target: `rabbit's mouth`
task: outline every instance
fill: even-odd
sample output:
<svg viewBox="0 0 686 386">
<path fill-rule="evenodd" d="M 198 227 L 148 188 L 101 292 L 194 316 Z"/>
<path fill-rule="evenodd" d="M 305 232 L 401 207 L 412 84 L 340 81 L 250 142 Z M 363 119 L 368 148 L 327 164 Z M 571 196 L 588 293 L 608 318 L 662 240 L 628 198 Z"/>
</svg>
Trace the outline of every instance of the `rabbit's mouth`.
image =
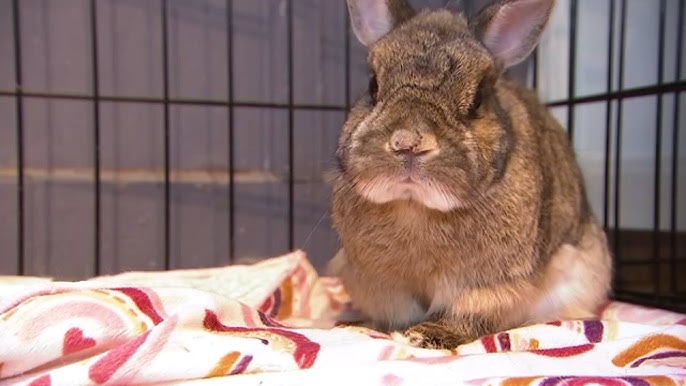
<svg viewBox="0 0 686 386">
<path fill-rule="evenodd" d="M 406 174 L 399 178 L 381 177 L 376 177 L 361 183 L 356 184 L 357 190 L 363 197 L 372 202 L 378 204 L 384 204 L 400 200 L 410 200 L 431 209 L 447 212 L 457 208 L 462 207 L 462 201 L 455 195 L 451 193 L 439 183 L 425 178 L 421 178 L 413 173 L 411 174 Z"/>
</svg>

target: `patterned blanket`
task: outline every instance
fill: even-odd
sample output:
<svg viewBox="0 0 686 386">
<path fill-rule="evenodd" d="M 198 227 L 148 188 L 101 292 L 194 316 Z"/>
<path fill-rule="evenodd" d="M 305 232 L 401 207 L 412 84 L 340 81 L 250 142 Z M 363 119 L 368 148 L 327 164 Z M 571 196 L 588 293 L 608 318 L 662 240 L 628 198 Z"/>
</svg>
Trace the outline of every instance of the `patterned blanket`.
<svg viewBox="0 0 686 386">
<path fill-rule="evenodd" d="M 599 320 L 561 321 L 510 330 L 483 338 L 452 351 L 418 349 L 393 340 L 390 336 L 349 323 L 340 324 L 341 315 L 355 316 L 344 289 L 335 278 L 319 277 L 301 251 L 251 265 L 163 272 L 136 272 L 79 282 L 25 281 L 18 278 L 0 278 L 0 385 L 123 385 L 140 384 L 173 385 L 310 385 L 333 384 L 382 385 L 430 384 L 509 385 L 665 385 L 686 384 L 686 316 L 617 302 L 606 305 Z"/>
</svg>

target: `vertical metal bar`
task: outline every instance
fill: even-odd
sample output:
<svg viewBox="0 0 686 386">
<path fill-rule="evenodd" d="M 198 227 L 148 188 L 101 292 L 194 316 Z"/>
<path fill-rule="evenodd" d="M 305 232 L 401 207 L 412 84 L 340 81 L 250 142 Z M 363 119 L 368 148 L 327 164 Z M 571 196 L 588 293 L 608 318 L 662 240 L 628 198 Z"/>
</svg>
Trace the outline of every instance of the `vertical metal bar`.
<svg viewBox="0 0 686 386">
<path fill-rule="evenodd" d="M 612 112 L 612 99 L 608 98 L 606 102 L 605 131 L 604 176 L 604 188 L 603 225 L 606 231 L 608 230 L 610 212 L 609 208 L 610 204 L 610 170 L 611 150 Z M 615 0 L 609 0 L 608 41 L 607 72 L 606 93 L 612 93 L 614 57 L 614 31 L 615 9 Z"/>
<path fill-rule="evenodd" d="M 25 228 L 24 219 L 24 211 L 25 207 L 24 200 L 24 149 L 23 100 L 21 33 L 19 0 L 12 0 L 13 22 L 13 29 L 15 64 L 15 103 L 16 125 L 16 150 L 17 172 L 17 274 L 21 275 L 26 274 L 24 232 Z"/>
<path fill-rule="evenodd" d="M 170 151 L 170 121 L 169 82 L 168 43 L 168 0 L 161 0 L 162 47 L 163 81 L 163 119 L 164 141 L 164 245 L 163 249 L 164 253 L 164 266 L 165 270 L 171 269 L 170 232 L 171 227 L 170 224 Z"/>
<path fill-rule="evenodd" d="M 345 105 L 346 113 L 350 110 L 351 104 L 351 69 L 350 58 L 351 54 L 350 37 L 350 19 L 347 14 L 348 10 L 346 5 L 341 2 L 342 6 L 344 9 L 345 29 L 344 34 L 344 51 L 345 69 L 344 67 L 345 75 Z"/>
<path fill-rule="evenodd" d="M 532 57 L 532 88 L 536 90 L 538 86 L 538 62 L 539 48 L 537 47 L 534 51 Z"/>
<path fill-rule="evenodd" d="M 228 109 L 228 165 L 229 169 L 228 184 L 228 204 L 229 248 L 229 262 L 233 265 L 235 257 L 235 223 L 234 208 L 235 198 L 234 173 L 235 169 L 234 142 L 234 126 L 235 122 L 234 115 L 234 103 L 233 74 L 234 70 L 233 51 L 233 0 L 226 0 L 226 7 L 227 48 L 227 87 Z"/>
<path fill-rule="evenodd" d="M 569 46 L 568 69 L 568 99 L 569 101 L 573 100 L 575 96 L 576 62 L 576 48 L 577 38 L 576 34 L 578 23 L 578 4 L 577 0 L 570 0 L 570 13 Z M 569 137 L 572 142 L 574 141 L 574 119 L 575 105 L 571 103 L 568 104 L 567 128 Z"/>
<path fill-rule="evenodd" d="M 99 79 L 98 45 L 97 20 L 97 0 L 90 0 L 91 24 L 92 73 L 93 91 L 93 97 L 94 147 L 94 228 L 94 271 L 95 275 L 100 275 L 101 271 L 100 241 L 101 235 L 101 216 L 100 205 L 101 201 L 100 150 L 100 102 Z"/>
<path fill-rule="evenodd" d="M 660 264 L 661 252 L 660 239 L 661 185 L 661 179 L 660 177 L 662 165 L 661 161 L 662 145 L 662 114 L 663 98 L 662 94 L 657 94 L 656 119 L 655 165 L 654 174 L 653 226 L 652 239 L 652 265 L 653 287 L 653 295 L 657 298 L 661 292 L 660 277 Z M 666 0 L 660 0 L 659 5 L 659 32 L 657 81 L 658 85 L 662 85 L 663 80 L 665 33 L 666 5 Z"/>
<path fill-rule="evenodd" d="M 681 93 L 676 91 L 674 99 L 672 143 L 671 187 L 670 202 L 671 215 L 670 218 L 670 254 L 669 258 L 670 266 L 670 292 L 677 293 L 677 224 L 678 202 L 677 198 L 678 190 L 678 168 L 679 150 L 680 108 L 680 103 Z M 677 30 L 677 42 L 675 74 L 675 80 L 680 78 L 682 67 L 682 56 L 681 50 L 683 46 L 684 30 L 684 10 L 686 0 L 681 0 L 679 3 Z"/>
<path fill-rule="evenodd" d="M 621 170 L 621 154 L 622 130 L 623 98 L 617 98 L 617 108 L 615 146 L 615 154 L 616 160 L 615 164 L 614 193 L 614 214 L 613 247 L 616 261 L 621 264 L 622 259 L 620 247 L 621 243 L 619 230 L 620 226 Z M 623 90 L 624 80 L 624 69 L 625 51 L 626 29 L 627 1 L 621 0 L 622 5 L 620 17 L 620 33 L 618 67 L 618 91 Z"/>
<path fill-rule="evenodd" d="M 294 16 L 293 9 L 293 0 L 287 0 L 287 50 L 288 56 L 287 60 L 288 70 L 288 162 L 289 169 L 288 182 L 288 222 L 289 226 L 288 247 L 291 251 L 294 247 L 295 232 L 294 219 L 295 204 L 294 197 L 294 104 L 294 55 L 293 51 L 294 47 L 293 40 L 293 20 Z"/>
</svg>

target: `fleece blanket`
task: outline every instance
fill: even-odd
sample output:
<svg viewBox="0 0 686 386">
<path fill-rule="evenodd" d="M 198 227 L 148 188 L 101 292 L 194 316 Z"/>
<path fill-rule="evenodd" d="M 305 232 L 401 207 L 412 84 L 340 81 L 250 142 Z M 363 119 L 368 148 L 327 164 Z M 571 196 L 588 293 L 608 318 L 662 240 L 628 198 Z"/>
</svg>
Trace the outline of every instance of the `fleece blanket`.
<svg viewBox="0 0 686 386">
<path fill-rule="evenodd" d="M 354 324 L 355 313 L 345 290 L 335 278 L 319 277 L 301 251 L 250 265 L 162 272 L 135 272 L 78 282 L 56 282 L 38 279 L 0 278 L 0 385 L 126 385 L 143 384 L 166 385 L 291 385 L 351 384 L 356 385 L 462 384 L 475 385 L 667 385 L 686 384 L 686 315 L 615 302 L 606 305 L 598 320 L 555 321 L 501 332 L 451 350 L 430 350 L 411 347 L 384 334 Z"/>
</svg>

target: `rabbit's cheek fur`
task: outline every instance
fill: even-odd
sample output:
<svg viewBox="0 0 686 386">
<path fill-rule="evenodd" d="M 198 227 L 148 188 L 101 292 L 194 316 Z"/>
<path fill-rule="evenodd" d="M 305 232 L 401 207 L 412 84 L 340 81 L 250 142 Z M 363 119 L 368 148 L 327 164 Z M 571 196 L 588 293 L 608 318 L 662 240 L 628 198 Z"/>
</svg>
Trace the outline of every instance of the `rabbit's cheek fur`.
<svg viewBox="0 0 686 386">
<path fill-rule="evenodd" d="M 446 192 L 441 186 L 430 182 L 412 182 L 396 181 L 386 178 L 378 177 L 356 185 L 361 195 L 373 203 L 382 204 L 392 201 L 399 200 L 411 200 L 420 203 L 428 208 L 446 212 L 459 207 L 463 205 L 459 198 Z"/>
<path fill-rule="evenodd" d="M 474 177 L 471 183 L 474 190 L 478 190 L 482 194 L 490 189 L 492 185 L 497 184 L 504 176 L 507 170 L 509 159 L 516 141 L 516 137 L 512 129 L 510 119 L 500 106 L 496 104 L 488 116 L 475 119 L 471 122 L 471 128 L 468 132 L 464 141 L 465 146 L 471 150 L 466 153 L 471 159 Z"/>
<path fill-rule="evenodd" d="M 429 208 L 445 212 L 463 206 L 462 199 L 465 195 L 466 189 L 456 189 L 457 181 L 466 181 L 470 178 L 467 172 L 457 167 L 452 167 L 449 173 L 445 173 L 445 166 L 441 165 L 439 150 L 426 156 L 398 155 L 384 148 L 389 145 L 380 143 L 368 144 L 375 149 L 367 151 L 360 149 L 360 155 L 354 148 L 351 152 L 352 158 L 356 160 L 348 174 L 354 176 L 350 182 L 361 196 L 373 203 L 382 204 L 397 200 L 412 200 Z"/>
<path fill-rule="evenodd" d="M 499 149 L 510 150 L 500 145 L 502 130 L 495 114 L 489 113 L 478 120 L 480 126 L 470 127 L 471 122 L 449 121 L 439 107 L 430 103 L 413 102 L 414 95 L 410 92 L 404 92 L 394 99 L 369 110 L 369 115 L 359 120 L 349 121 L 344 133 L 348 145 L 339 152 L 349 182 L 361 196 L 373 203 L 382 204 L 396 200 L 412 200 L 429 208 L 445 212 L 465 206 L 466 202 L 480 197 L 495 178 L 488 178 L 495 173 L 490 170 Z M 478 131 L 493 131 L 492 138 L 485 134 L 486 142 L 478 143 Z M 505 162 L 500 162 L 502 170 Z M 408 109 L 402 106 L 413 106 Z"/>
</svg>

